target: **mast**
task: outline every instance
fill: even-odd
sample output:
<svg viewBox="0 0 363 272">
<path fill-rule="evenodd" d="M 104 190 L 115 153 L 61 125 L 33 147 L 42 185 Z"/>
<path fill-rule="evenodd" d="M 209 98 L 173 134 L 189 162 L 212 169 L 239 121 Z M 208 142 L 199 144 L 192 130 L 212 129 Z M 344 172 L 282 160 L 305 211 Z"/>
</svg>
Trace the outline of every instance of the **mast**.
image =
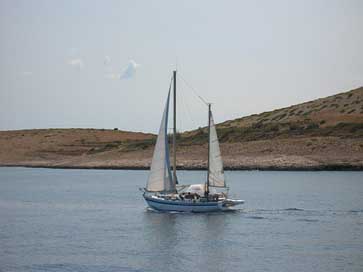
<svg viewBox="0 0 363 272">
<path fill-rule="evenodd" d="M 208 152 L 207 169 L 207 175 L 206 190 L 206 194 L 207 198 L 209 194 L 209 183 L 210 165 L 210 134 L 211 116 L 211 105 L 212 104 L 208 103 Z"/>
<path fill-rule="evenodd" d="M 173 103 L 174 107 L 173 122 L 173 179 L 174 185 L 178 184 L 177 180 L 176 171 L 176 70 L 174 70 L 173 73 L 173 82 L 174 88 Z"/>
</svg>

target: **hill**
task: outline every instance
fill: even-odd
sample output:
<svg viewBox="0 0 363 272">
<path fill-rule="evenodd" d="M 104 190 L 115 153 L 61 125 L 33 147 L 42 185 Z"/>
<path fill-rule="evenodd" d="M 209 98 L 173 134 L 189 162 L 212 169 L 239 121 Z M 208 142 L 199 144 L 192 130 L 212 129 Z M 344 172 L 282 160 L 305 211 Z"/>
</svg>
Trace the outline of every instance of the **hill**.
<svg viewBox="0 0 363 272">
<path fill-rule="evenodd" d="M 114 157 L 121 161 L 122 166 L 122 154 L 127 152 L 127 155 L 139 156 L 137 150 L 142 150 L 145 145 L 149 147 L 153 144 L 156 135 L 136 132 L 121 131 L 117 130 L 93 129 L 34 129 L 30 130 L 0 131 L 0 165 L 10 165 L 51 167 L 90 168 L 96 167 L 105 168 L 119 165 L 108 165 L 108 160 Z M 133 166 L 137 167 L 146 164 L 138 165 L 134 159 Z M 115 155 L 109 156 L 110 151 L 116 151 Z"/>
<path fill-rule="evenodd" d="M 278 139 L 304 136 L 305 137 L 325 137 L 329 136 L 336 137 L 363 138 L 363 87 L 354 90 L 288 107 L 227 121 L 217 125 L 218 133 L 221 142 L 237 142 L 263 140 Z M 195 135 L 201 134 L 201 130 L 190 132 L 184 135 L 196 141 Z"/>
<path fill-rule="evenodd" d="M 363 169 L 363 87 L 354 90 L 292 106 L 223 122 L 217 125 L 217 129 L 221 144 L 222 155 L 227 169 L 315 170 L 332 169 Z M 84 129 L 51 129 L 43 130 L 0 131 L 0 165 L 11 165 L 82 168 L 148 168 L 152 155 L 156 135 L 133 132 L 106 130 Z M 206 168 L 207 148 L 207 128 L 200 128 L 193 131 L 186 132 L 178 135 L 178 167 L 190 169 Z"/>
</svg>

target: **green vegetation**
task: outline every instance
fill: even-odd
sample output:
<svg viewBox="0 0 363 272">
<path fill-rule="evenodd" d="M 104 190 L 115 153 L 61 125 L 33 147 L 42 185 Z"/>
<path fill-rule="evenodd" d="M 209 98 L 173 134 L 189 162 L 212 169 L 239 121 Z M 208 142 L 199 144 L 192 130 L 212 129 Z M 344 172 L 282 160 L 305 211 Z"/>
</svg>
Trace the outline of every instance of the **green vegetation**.
<svg viewBox="0 0 363 272">
<path fill-rule="evenodd" d="M 340 106 L 338 104 L 334 103 L 330 105 L 330 108 L 334 108 L 332 107 L 338 108 Z"/>
<path fill-rule="evenodd" d="M 363 122 L 357 121 L 356 113 L 363 113 L 363 94 L 363 88 L 350 92 L 316 100 L 297 105 L 275 110 L 252 115 L 236 119 L 217 125 L 217 132 L 221 143 L 237 143 L 261 140 L 296 138 L 332 137 L 351 138 L 363 138 Z M 88 152 L 103 152 L 115 150 L 122 152 L 129 152 L 150 149 L 154 146 L 156 137 L 143 140 L 128 140 L 103 143 L 98 142 L 90 143 L 81 139 L 80 144 L 86 148 L 90 148 Z M 196 145 L 203 145 L 207 144 L 207 129 L 201 127 L 196 130 L 184 133 L 179 133 L 176 135 L 179 148 Z M 312 141 L 306 144 L 312 148 L 315 148 L 316 144 Z M 172 137 L 170 134 L 167 141 L 172 142 Z M 345 123 L 340 121 L 345 119 Z"/>
<path fill-rule="evenodd" d="M 126 141 L 120 146 L 118 147 L 122 148 L 123 151 L 128 151 L 126 152 L 140 150 L 144 150 L 155 145 L 156 139 L 156 138 L 154 139 L 139 140 L 131 141 Z"/>
<path fill-rule="evenodd" d="M 81 142 L 82 146 L 89 147 L 91 147 L 88 151 L 89 154 L 99 153 L 108 151 L 117 150 L 122 150 L 123 152 L 127 152 L 140 150 L 144 150 L 151 147 L 155 145 L 156 138 L 152 138 L 154 139 L 134 140 L 115 141 L 111 142 L 88 142 L 86 143 L 82 138 Z"/>
<path fill-rule="evenodd" d="M 269 123 L 257 122 L 248 127 L 241 128 L 235 127 L 217 127 L 217 132 L 221 143 L 229 143 L 262 140 L 267 140 L 275 138 L 279 138 L 304 137 L 304 136 L 315 137 L 334 136 L 346 138 L 350 138 L 363 137 L 363 124 L 357 123 L 340 123 L 334 126 L 320 128 L 320 125 L 325 124 L 326 120 L 322 120 L 320 124 L 309 120 L 302 122 L 278 123 L 277 122 Z M 183 146 L 194 145 L 201 145 L 207 143 L 207 132 L 201 129 L 194 134 L 187 136 L 182 136 L 179 142 L 179 144 Z"/>
</svg>

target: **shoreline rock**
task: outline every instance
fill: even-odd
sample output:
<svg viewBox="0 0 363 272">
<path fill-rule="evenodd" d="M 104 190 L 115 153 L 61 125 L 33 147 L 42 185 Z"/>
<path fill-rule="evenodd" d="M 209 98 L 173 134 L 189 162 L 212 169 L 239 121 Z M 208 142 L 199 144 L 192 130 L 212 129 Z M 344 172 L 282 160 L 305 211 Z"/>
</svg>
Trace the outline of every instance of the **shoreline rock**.
<svg viewBox="0 0 363 272">
<path fill-rule="evenodd" d="M 363 171 L 363 165 L 336 164 L 330 164 L 332 165 L 309 166 L 297 166 L 293 167 L 289 166 L 243 166 L 225 166 L 224 169 L 226 171 Z M 75 166 L 65 165 L 48 165 L 16 164 L 11 164 L 7 165 L 2 164 L 0 167 L 15 167 L 34 168 L 57 169 L 72 169 L 105 170 L 149 170 L 149 166 L 110 166 L 106 165 L 92 166 L 81 166 L 73 165 Z M 206 167 L 202 166 L 178 166 L 177 170 L 204 171 L 206 171 Z"/>
</svg>

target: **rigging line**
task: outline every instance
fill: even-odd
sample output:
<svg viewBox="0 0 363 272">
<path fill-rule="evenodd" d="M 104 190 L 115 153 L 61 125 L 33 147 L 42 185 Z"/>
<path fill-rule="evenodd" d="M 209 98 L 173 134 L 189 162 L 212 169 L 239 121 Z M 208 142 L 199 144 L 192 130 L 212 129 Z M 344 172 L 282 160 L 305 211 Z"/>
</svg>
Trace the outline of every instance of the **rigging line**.
<svg viewBox="0 0 363 272">
<path fill-rule="evenodd" d="M 196 95 L 207 107 L 208 105 L 208 104 L 197 92 L 191 85 L 191 84 L 188 83 L 180 73 L 179 71 L 179 76 L 189 88 L 193 91 L 194 95 Z"/>
<path fill-rule="evenodd" d="M 181 101 L 182 107 L 184 110 L 185 108 L 186 115 L 191 123 L 191 125 L 194 125 L 195 121 L 191 116 L 192 116 L 191 111 L 188 104 L 186 99 L 185 98 L 186 96 L 181 95 L 179 100 Z M 184 92 L 184 89 L 182 88 L 178 88 L 183 92 Z"/>
</svg>

